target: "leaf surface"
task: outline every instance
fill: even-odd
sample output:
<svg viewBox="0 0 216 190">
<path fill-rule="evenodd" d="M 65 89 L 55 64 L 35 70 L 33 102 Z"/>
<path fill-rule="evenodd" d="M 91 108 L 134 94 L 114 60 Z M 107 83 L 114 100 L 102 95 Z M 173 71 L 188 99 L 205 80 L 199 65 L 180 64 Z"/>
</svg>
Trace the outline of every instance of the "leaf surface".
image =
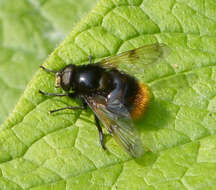
<svg viewBox="0 0 216 190">
<path fill-rule="evenodd" d="M 106 140 L 107 152 L 100 147 L 97 130 L 94 124 L 92 111 L 65 111 L 50 115 L 47 111 L 67 105 L 76 105 L 80 103 L 66 98 L 46 98 L 37 93 L 39 89 L 49 92 L 58 92 L 54 87 L 54 76 L 39 70 L 30 82 L 9 118 L 3 123 L 0 133 L 0 167 L 1 171 L 0 188 L 15 189 L 100 189 L 129 189 L 168 190 L 179 189 L 183 190 L 216 189 L 216 97 L 216 21 L 216 3 L 212 0 L 193 0 L 189 1 L 181 0 L 126 0 L 101 0 L 95 8 L 89 14 L 55 50 L 48 58 L 44 65 L 50 69 L 59 69 L 70 63 L 83 64 L 88 62 L 88 55 L 92 55 L 96 60 L 147 44 L 158 42 L 168 44 L 172 52 L 165 60 L 157 64 L 145 66 L 139 71 L 129 65 L 124 65 L 141 81 L 148 85 L 152 94 L 151 104 L 144 118 L 136 124 L 147 153 L 142 158 L 135 160 L 128 156 L 116 143 L 113 139 L 107 136 Z"/>
</svg>

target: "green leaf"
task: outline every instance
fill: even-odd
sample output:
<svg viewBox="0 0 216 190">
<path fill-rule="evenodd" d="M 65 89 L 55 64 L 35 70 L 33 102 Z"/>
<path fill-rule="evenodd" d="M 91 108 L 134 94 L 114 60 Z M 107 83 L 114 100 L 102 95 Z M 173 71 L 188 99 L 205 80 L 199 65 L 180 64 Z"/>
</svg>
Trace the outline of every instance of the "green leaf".
<svg viewBox="0 0 216 190">
<path fill-rule="evenodd" d="M 82 18 L 97 0 L 86 1 L 88 0 L 73 1 L 39 1 L 39 0 L 28 2 L 24 0 L 20 0 L 16 3 L 12 0 L 0 0 L 0 91 L 1 95 L 0 104 L 0 123 L 2 123 L 11 111 L 20 96 L 23 92 L 27 84 L 40 65 L 55 47 L 57 43 L 64 38 L 65 34 L 68 34 L 71 30 L 76 22 Z"/>
<path fill-rule="evenodd" d="M 150 190 L 197 189 L 216 189 L 216 101 L 215 97 L 216 93 L 216 7 L 214 0 L 193 0 L 189 1 L 181 0 L 176 1 L 172 0 L 101 0 L 91 13 L 82 21 L 53 53 L 49 56 L 44 65 L 50 69 L 59 69 L 70 63 L 83 64 L 88 62 L 88 55 L 92 55 L 96 60 L 147 44 L 158 42 L 168 44 L 173 51 L 166 60 L 160 63 L 144 66 L 140 72 L 132 68 L 130 69 L 138 79 L 148 85 L 152 93 L 152 101 L 146 114 L 142 120 L 136 123 L 139 133 L 147 151 L 142 158 L 134 160 L 121 149 L 112 138 L 106 138 L 106 145 L 109 151 L 105 151 L 99 146 L 98 133 L 93 121 L 93 115 L 91 111 L 64 111 L 51 115 L 47 113 L 50 110 L 68 105 L 76 105 L 80 103 L 66 98 L 46 98 L 38 93 L 39 89 L 49 92 L 58 92 L 54 87 L 54 76 L 39 70 L 29 84 L 7 121 L 3 123 L 0 133 L 0 166 L 1 170 L 0 189 L 101 189 L 146 189 Z"/>
</svg>

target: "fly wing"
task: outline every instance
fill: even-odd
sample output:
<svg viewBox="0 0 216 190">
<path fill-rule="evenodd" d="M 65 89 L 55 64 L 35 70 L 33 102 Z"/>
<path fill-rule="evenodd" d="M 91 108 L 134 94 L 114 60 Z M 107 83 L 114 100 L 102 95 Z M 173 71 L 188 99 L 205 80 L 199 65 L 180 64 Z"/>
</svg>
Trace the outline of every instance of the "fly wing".
<svg viewBox="0 0 216 190">
<path fill-rule="evenodd" d="M 170 49 L 166 44 L 160 43 L 156 43 L 154 44 L 146 45 L 138 48 L 121 53 L 115 56 L 109 57 L 102 60 L 97 64 L 99 64 L 103 67 L 105 68 L 109 68 L 116 67 L 120 64 L 129 64 L 127 63 L 134 64 L 139 63 L 148 65 L 149 64 L 156 62 L 160 59 L 162 59 L 166 57 L 170 53 Z"/>
<path fill-rule="evenodd" d="M 95 96 L 93 97 L 86 97 L 85 99 L 88 104 L 103 124 L 108 131 L 114 138 L 118 144 L 124 148 L 131 156 L 136 157 L 140 157 L 143 153 L 143 148 L 142 143 L 136 130 L 134 126 L 129 113 L 126 108 L 120 101 L 116 99 L 114 102 L 106 103 L 105 97 L 101 96 Z"/>
</svg>

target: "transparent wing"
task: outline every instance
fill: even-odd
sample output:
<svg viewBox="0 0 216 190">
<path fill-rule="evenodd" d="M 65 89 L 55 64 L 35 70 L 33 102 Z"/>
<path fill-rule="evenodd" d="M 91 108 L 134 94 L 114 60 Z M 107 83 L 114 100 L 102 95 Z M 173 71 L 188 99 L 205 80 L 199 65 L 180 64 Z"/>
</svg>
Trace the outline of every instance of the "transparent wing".
<svg viewBox="0 0 216 190">
<path fill-rule="evenodd" d="M 85 97 L 86 101 L 90 107 L 94 112 L 103 124 L 119 145 L 123 147 L 131 156 L 136 157 L 140 157 L 143 153 L 143 148 L 142 143 L 136 130 L 134 126 L 129 113 L 123 104 L 121 104 L 119 100 L 116 99 L 115 102 L 106 103 L 106 101 L 104 97 L 100 96 L 96 96 L 92 97 Z"/>
<path fill-rule="evenodd" d="M 127 63 L 134 64 L 140 63 L 143 64 L 150 64 L 156 62 L 160 59 L 164 58 L 168 56 L 171 50 L 170 49 L 166 44 L 160 43 L 155 43 L 157 44 L 153 44 L 147 45 L 131 50 L 118 54 L 118 55 L 106 58 L 100 61 L 98 64 L 102 65 L 105 68 L 109 68 L 116 67 L 120 64 L 122 63 L 127 64 Z"/>
</svg>

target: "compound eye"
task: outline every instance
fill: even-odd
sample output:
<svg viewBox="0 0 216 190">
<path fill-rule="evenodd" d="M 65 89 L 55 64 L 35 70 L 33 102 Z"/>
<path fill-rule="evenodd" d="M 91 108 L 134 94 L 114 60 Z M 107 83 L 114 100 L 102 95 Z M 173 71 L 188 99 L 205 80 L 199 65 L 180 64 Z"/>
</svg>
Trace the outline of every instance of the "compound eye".
<svg viewBox="0 0 216 190">
<path fill-rule="evenodd" d="M 71 85 L 72 77 L 72 73 L 73 73 L 71 69 L 66 69 L 63 73 L 62 77 L 61 78 L 61 82 L 60 80 L 61 84 L 61 87 L 65 90 L 67 91 L 68 89 L 69 91 L 72 86 Z"/>
</svg>

